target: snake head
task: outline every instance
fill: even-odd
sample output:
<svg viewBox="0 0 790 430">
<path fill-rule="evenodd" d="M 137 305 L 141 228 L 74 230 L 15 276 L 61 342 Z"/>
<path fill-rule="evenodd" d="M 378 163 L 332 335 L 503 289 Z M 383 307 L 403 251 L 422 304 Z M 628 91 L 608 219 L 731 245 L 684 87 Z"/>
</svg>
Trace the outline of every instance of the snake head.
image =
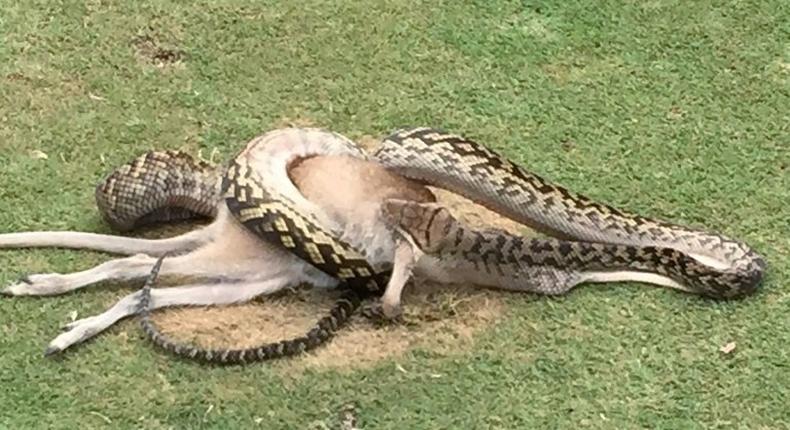
<svg viewBox="0 0 790 430">
<path fill-rule="evenodd" d="M 447 238 L 456 226 L 457 221 L 447 208 L 436 203 L 420 203 L 413 201 L 397 199 L 386 199 L 382 205 L 382 213 L 385 221 L 391 226 L 408 235 L 419 248 L 427 254 L 436 253 L 441 250 L 445 238 Z"/>
</svg>

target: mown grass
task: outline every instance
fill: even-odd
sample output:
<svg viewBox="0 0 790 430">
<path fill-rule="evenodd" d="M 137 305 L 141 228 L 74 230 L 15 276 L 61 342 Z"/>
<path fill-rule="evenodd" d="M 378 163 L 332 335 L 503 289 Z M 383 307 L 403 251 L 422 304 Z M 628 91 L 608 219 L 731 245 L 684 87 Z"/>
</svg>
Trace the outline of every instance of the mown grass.
<svg viewBox="0 0 790 430">
<path fill-rule="evenodd" d="M 790 234 L 790 8 L 785 1 L 616 2 L 482 1 L 452 2 L 347 1 L 85 2 L 0 2 L 0 232 L 55 228 L 108 232 L 95 211 L 91 187 L 110 169 L 151 148 L 179 148 L 229 156 L 243 143 L 289 118 L 306 120 L 353 137 L 384 135 L 402 126 L 430 125 L 461 133 L 493 146 L 529 168 L 572 189 L 629 210 L 721 231 L 751 243 L 769 260 L 769 275 L 760 294 L 742 301 L 717 303 L 680 293 L 635 284 L 583 287 L 559 299 L 504 293 L 510 309 L 501 322 L 479 338 L 473 349 L 449 355 L 417 350 L 368 370 L 306 371 L 295 377 L 278 361 L 242 368 L 212 368 L 174 359 L 152 348 L 129 320 L 55 361 L 41 358 L 42 349 L 74 309 L 87 316 L 102 311 L 126 292 L 118 288 L 88 289 L 60 297 L 0 300 L 0 428 L 337 428 L 341 406 L 354 402 L 362 428 L 790 428 L 790 311 L 788 238 Z M 0 252 L 0 284 L 30 272 L 79 270 L 108 258 L 102 255 L 50 250 Z M 726 356 L 718 348 L 733 340 L 738 347 Z M 34 149 L 48 154 L 47 160 L 31 156 Z"/>
</svg>

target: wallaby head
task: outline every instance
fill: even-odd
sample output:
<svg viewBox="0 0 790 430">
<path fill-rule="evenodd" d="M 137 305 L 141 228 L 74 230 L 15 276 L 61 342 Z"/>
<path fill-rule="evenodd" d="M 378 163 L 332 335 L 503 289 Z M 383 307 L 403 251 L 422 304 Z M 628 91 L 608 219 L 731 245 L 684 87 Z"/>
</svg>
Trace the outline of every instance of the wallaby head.
<svg viewBox="0 0 790 430">
<path fill-rule="evenodd" d="M 404 233 L 408 234 L 415 243 L 424 252 L 430 253 L 439 249 L 446 237 L 452 233 L 457 221 L 447 208 L 435 203 L 422 203 L 400 199 L 389 199 L 383 202 L 382 208 L 384 219 L 392 225 L 397 225 Z"/>
</svg>

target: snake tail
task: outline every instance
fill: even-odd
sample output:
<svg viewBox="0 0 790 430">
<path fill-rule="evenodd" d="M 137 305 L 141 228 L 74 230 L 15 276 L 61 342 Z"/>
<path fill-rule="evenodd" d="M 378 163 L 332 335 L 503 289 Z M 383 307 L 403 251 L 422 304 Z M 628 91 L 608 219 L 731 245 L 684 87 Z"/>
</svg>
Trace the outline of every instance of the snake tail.
<svg viewBox="0 0 790 430">
<path fill-rule="evenodd" d="M 206 363 L 227 365 L 242 364 L 297 355 L 317 347 L 329 340 L 338 329 L 346 325 L 354 311 L 361 305 L 361 299 L 358 293 L 352 289 L 347 289 L 335 303 L 327 315 L 319 320 L 316 325 L 303 336 L 275 342 L 269 342 L 253 347 L 234 349 L 212 348 L 204 348 L 187 344 L 182 344 L 162 333 L 151 319 L 151 288 L 156 283 L 161 266 L 167 255 L 163 255 L 158 258 L 141 290 L 138 306 L 141 327 L 146 337 L 156 346 L 175 355 Z"/>
</svg>

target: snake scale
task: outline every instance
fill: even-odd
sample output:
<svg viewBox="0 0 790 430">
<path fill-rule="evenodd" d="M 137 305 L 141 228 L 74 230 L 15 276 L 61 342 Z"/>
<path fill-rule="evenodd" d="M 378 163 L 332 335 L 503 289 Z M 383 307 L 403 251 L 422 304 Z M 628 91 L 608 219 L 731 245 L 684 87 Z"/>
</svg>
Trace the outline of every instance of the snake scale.
<svg viewBox="0 0 790 430">
<path fill-rule="evenodd" d="M 662 274 L 687 291 L 712 298 L 736 298 L 755 292 L 762 280 L 767 263 L 747 245 L 731 238 L 633 214 L 597 202 L 552 183 L 524 169 L 477 142 L 433 128 L 420 128 L 399 130 L 384 139 L 370 159 L 402 176 L 452 191 L 512 219 L 558 238 L 527 239 L 497 230 L 474 231 L 459 224 L 444 208 L 426 210 L 426 206 L 393 202 L 389 209 L 393 221 L 411 235 L 426 255 L 452 262 L 482 276 L 496 275 L 508 279 L 529 278 L 537 291 L 560 294 L 581 281 L 586 271 L 635 270 Z M 161 257 L 144 287 L 140 308 L 142 329 L 155 344 L 180 356 L 223 364 L 247 362 L 297 354 L 320 345 L 345 324 L 364 299 L 382 294 L 390 272 L 373 268 L 360 250 L 332 235 L 324 221 L 305 208 L 300 195 L 286 175 L 289 163 L 299 157 L 329 153 L 343 153 L 365 158 L 366 154 L 344 137 L 331 132 L 333 145 L 324 145 L 312 153 L 284 154 L 286 147 L 272 149 L 268 154 L 277 161 L 266 165 L 267 171 L 258 171 L 250 151 L 261 142 L 255 139 L 222 169 L 173 151 L 148 153 L 117 169 L 96 187 L 96 200 L 104 218 L 117 229 L 129 229 L 146 222 L 187 218 L 194 215 L 213 216 L 217 203 L 223 201 L 237 220 L 263 240 L 288 250 L 326 273 L 341 280 L 346 290 L 328 314 L 303 337 L 238 350 L 210 349 L 181 345 L 161 334 L 151 322 L 148 292 L 157 275 Z M 321 133 L 312 128 L 304 133 Z"/>
</svg>

